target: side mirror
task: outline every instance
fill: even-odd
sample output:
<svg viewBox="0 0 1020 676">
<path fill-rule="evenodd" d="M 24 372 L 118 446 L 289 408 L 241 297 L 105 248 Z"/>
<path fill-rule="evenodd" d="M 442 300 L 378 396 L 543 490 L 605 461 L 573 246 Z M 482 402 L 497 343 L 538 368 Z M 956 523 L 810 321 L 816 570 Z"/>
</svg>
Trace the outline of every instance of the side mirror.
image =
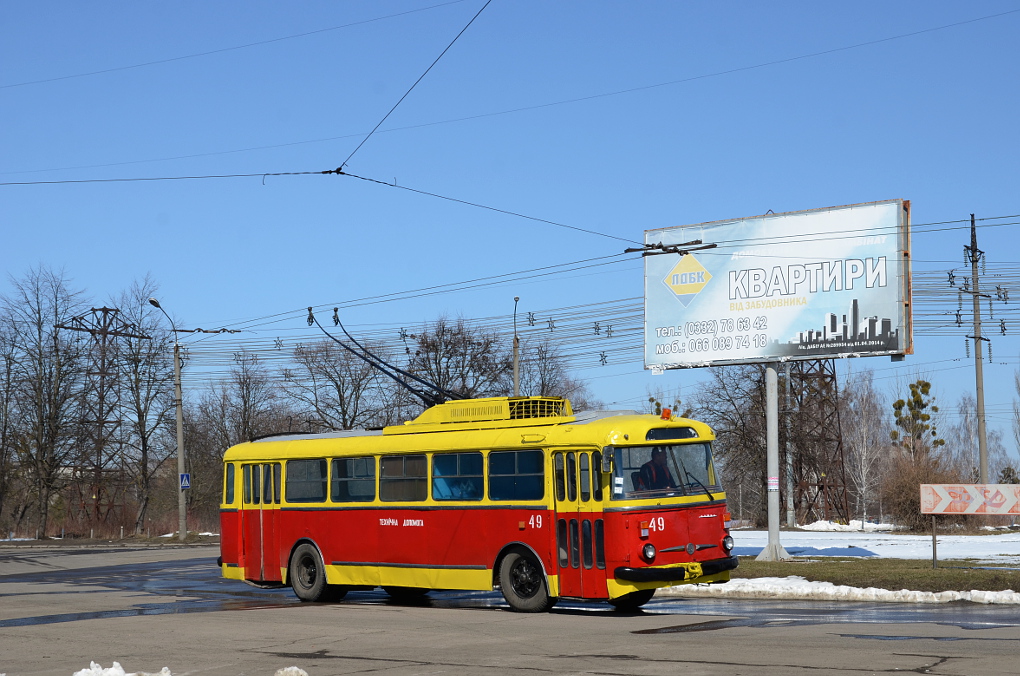
<svg viewBox="0 0 1020 676">
<path fill-rule="evenodd" d="M 602 456 L 602 472 L 608 473 L 612 472 L 613 464 L 614 448 L 611 446 L 607 446 L 603 449 Z"/>
</svg>

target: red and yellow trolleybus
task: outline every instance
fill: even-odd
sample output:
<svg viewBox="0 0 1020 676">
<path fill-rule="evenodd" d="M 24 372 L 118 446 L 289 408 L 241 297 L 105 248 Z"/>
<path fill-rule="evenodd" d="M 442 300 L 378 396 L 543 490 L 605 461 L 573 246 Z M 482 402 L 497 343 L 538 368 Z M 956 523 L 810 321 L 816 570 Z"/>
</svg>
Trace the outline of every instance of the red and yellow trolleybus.
<svg viewBox="0 0 1020 676">
<path fill-rule="evenodd" d="M 514 611 L 546 611 L 560 598 L 604 600 L 620 608 L 636 608 L 650 599 L 656 588 L 686 583 L 725 582 L 737 564 L 727 526 L 729 517 L 712 456 L 713 433 L 707 425 L 688 419 L 623 412 L 572 413 L 568 400 L 544 397 L 510 397 L 451 401 L 428 409 L 415 420 L 383 429 L 274 437 L 234 446 L 225 452 L 220 561 L 223 577 L 265 585 L 290 585 L 302 601 L 340 599 L 348 590 L 381 587 L 393 596 L 414 596 L 433 590 L 500 590 Z"/>
</svg>

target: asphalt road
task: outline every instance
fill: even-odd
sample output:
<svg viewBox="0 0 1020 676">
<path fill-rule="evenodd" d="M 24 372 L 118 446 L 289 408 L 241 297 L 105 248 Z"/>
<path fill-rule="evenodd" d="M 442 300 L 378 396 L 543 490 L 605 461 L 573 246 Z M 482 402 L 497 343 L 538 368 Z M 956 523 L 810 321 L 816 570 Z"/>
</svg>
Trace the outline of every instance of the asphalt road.
<svg viewBox="0 0 1020 676">
<path fill-rule="evenodd" d="M 981 675 L 1018 673 L 1020 653 L 1020 615 L 1015 608 L 963 604 L 937 605 L 654 599 L 642 612 L 626 615 L 612 612 L 607 604 L 561 604 L 548 614 L 526 615 L 509 612 L 497 593 L 433 593 L 426 602 L 414 606 L 392 604 L 382 592 L 355 592 L 338 604 L 300 604 L 289 590 L 262 590 L 219 578 L 214 563 L 217 547 L 110 548 L 0 548 L 0 674 L 11 676 L 38 674 L 69 676 L 94 661 L 108 668 L 115 659 L 129 672 L 158 672 L 164 665 L 174 674 L 273 676 L 278 668 L 297 665 L 313 675 L 374 673 L 395 676 L 418 674 L 498 674 L 701 675 L 770 674 L 797 675 L 912 673 Z"/>
</svg>

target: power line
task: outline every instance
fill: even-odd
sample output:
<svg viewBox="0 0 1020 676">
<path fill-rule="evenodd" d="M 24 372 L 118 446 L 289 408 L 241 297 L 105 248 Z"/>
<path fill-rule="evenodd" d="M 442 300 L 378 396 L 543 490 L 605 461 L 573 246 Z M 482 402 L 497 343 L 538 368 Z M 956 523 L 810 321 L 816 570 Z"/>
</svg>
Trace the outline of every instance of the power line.
<svg viewBox="0 0 1020 676">
<path fill-rule="evenodd" d="M 484 4 L 472 18 L 422 74 L 400 98 L 350 154 L 339 167 L 338 171 L 348 164 L 350 160 L 400 104 L 432 69 L 467 29 L 478 17 L 485 8 L 490 4 L 491 0 L 487 0 Z"/>
<path fill-rule="evenodd" d="M 906 38 L 996 18 L 1019 12 L 1018 9 L 879 39 L 807 54 L 647 85 L 504 110 L 380 130 L 378 133 L 396 132 L 512 114 L 618 96 L 769 67 Z M 187 159 L 287 147 L 340 140 L 361 136 L 361 132 L 344 135 L 213 152 L 98 165 L 84 165 L 80 166 L 6 173 L 31 173 L 72 169 L 100 168 L 130 164 Z M 121 70 L 210 54 L 283 40 L 289 37 L 204 53 L 108 70 Z M 95 71 L 97 72 L 2 86 L 0 88 L 20 86 L 96 74 L 110 71 Z M 443 6 L 443 4 L 412 11 L 422 11 Z M 397 14 L 369 21 L 374 21 L 401 15 Z M 341 26 L 314 32 L 319 32 L 346 27 Z M 290 37 L 301 37 L 305 34 Z"/>
<path fill-rule="evenodd" d="M 470 206 L 555 226 L 604 237 L 629 243 L 636 243 L 636 240 L 616 236 L 592 230 L 539 218 L 525 215 L 520 213 L 502 209 L 426 191 L 353 174 L 346 172 L 342 172 L 340 166 L 335 173 L 373 183 L 414 193 Z"/>
<path fill-rule="evenodd" d="M 0 89 L 7 89 L 74 79 L 141 68 L 203 57 L 301 38 L 351 27 L 404 16 L 462 2 L 465 0 L 453 0 L 444 3 L 350 23 L 291 35 L 201 52 L 134 64 L 75 74 L 8 84 L 0 85 Z"/>
</svg>

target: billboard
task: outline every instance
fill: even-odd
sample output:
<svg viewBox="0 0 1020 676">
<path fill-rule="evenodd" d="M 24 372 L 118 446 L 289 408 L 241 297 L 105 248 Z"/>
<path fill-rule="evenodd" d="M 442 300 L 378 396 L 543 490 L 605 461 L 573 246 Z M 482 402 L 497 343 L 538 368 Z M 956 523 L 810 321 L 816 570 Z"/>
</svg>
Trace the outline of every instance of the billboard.
<svg viewBox="0 0 1020 676">
<path fill-rule="evenodd" d="M 715 365 L 858 356 L 911 354 L 909 235 L 909 201 L 900 200 L 876 202 L 645 231 L 645 367 L 654 371 Z M 682 253 L 698 240 L 711 248 Z M 681 253 L 652 254 L 676 246 Z"/>
</svg>

